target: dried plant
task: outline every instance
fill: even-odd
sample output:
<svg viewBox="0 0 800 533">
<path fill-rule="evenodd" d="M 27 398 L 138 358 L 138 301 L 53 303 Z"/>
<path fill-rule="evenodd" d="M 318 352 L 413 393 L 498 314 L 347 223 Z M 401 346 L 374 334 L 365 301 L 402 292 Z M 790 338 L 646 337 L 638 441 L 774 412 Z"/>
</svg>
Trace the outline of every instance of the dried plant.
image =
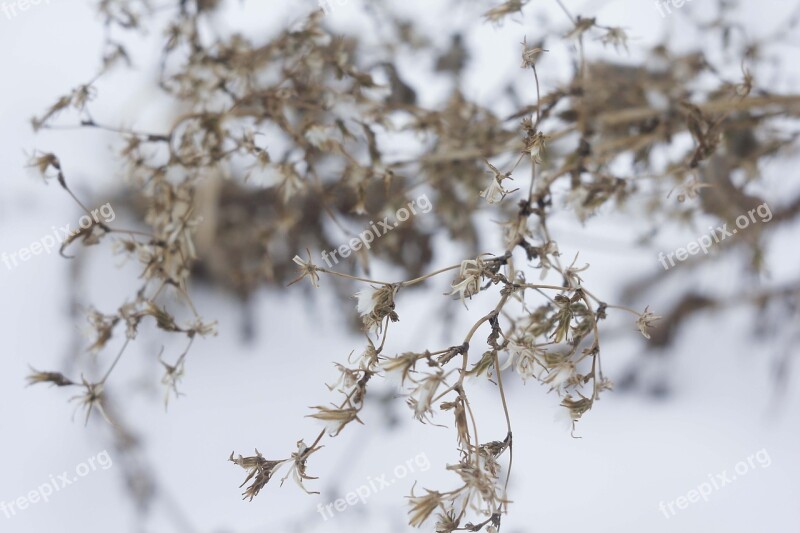
<svg viewBox="0 0 800 533">
<path fill-rule="evenodd" d="M 186 337 L 187 348 L 171 363 L 160 358 L 167 397 L 175 395 L 194 339 L 215 333 L 215 324 L 200 317 L 189 295 L 192 280 L 219 284 L 244 299 L 263 283 L 280 287 L 305 279 L 315 288 L 331 280 L 344 297 L 355 293 L 366 342 L 358 358 L 337 364 L 341 379 L 328 387 L 341 397 L 332 405 L 315 407 L 309 416 L 326 424 L 308 447 L 302 439 L 287 459 L 230 455 L 230 461 L 247 471 L 244 497 L 252 500 L 282 468 L 305 490 L 307 464 L 326 435 L 337 436 L 360 417 L 371 379 L 396 375 L 415 419 L 425 424 L 452 415 L 458 449 L 447 469 L 458 482 L 453 490 L 418 490 L 410 496 L 409 523 L 418 527 L 436 516 L 436 532 L 498 530 L 507 507 L 514 441 L 504 384 L 507 379 L 537 380 L 556 395 L 572 428 L 612 385 L 601 369 L 601 327 L 608 311 L 629 312 L 643 337 L 665 343 L 654 312 L 609 303 L 584 283 L 581 274 L 590 267 L 577 258 L 565 261 L 548 225 L 553 213 L 564 208 L 586 222 L 604 206 L 642 205 L 667 220 L 686 221 L 704 213 L 726 221 L 754 203 L 743 188 L 758 177 L 757 167 L 765 159 L 790 156 L 798 134 L 784 124 L 800 115 L 800 97 L 761 89 L 752 73 L 770 42 L 751 42 L 741 55 L 741 79 L 724 80 L 702 53 L 676 54 L 664 45 L 651 49 L 647 61 L 635 66 L 588 59 L 584 48 L 595 41 L 624 53 L 630 44 L 625 30 L 565 12 L 563 27 L 532 44 L 522 41 L 521 68 L 532 94 L 508 93 L 517 110 L 507 117 L 469 100 L 456 85 L 441 106 L 424 107 L 391 58 L 400 45 L 439 57 L 432 75 L 460 79 L 467 55 L 459 36 L 441 56 L 429 40 L 380 1 L 372 9 L 394 28 L 380 50 L 365 50 L 357 37 L 331 35 L 319 10 L 265 42 L 252 42 L 238 33 L 209 39 L 202 23 L 220 2 L 180 0 L 166 30 L 158 86 L 181 110 L 168 132 L 143 132 L 95 119 L 90 111 L 97 79 L 131 59 L 125 47 L 111 37 L 118 31 L 138 31 L 154 10 L 143 0 L 103 0 L 99 6 L 110 32 L 99 76 L 62 97 L 32 123 L 35 129 L 47 129 L 71 114 L 79 127 L 108 130 L 121 136 L 120 159 L 144 229 L 119 228 L 100 223 L 79 235 L 86 246 L 115 238 L 113 250 L 139 263 L 142 283 L 116 311 L 88 315 L 96 336 L 90 350 L 101 353 L 118 334 L 125 340 L 102 380 L 77 382 L 55 372 L 33 372 L 29 381 L 82 389 L 77 399 L 89 418 L 94 407 L 116 425 L 114 415 L 103 411 L 106 381 L 147 317 L 161 330 Z M 407 310 L 396 302 L 407 291 L 431 286 L 433 277 L 448 277 L 451 288 L 446 296 L 467 307 L 489 305 L 485 314 L 447 346 L 409 346 L 405 353 L 385 353 L 386 339 Z M 316 265 L 311 251 L 337 247 L 325 228 L 336 227 L 347 236 L 403 206 L 421 188 L 436 200 L 428 222 L 413 220 L 389 233 L 336 270 Z M 468 378 L 492 381 L 502 401 L 506 435 L 481 435 L 470 401 Z M 542 92 L 537 64 L 555 47 L 575 48 L 573 79 Z M 464 256 L 452 265 L 429 271 L 436 256 L 432 240 L 441 231 L 460 246 Z M 489 251 L 475 214 L 488 209 L 500 216 L 503 247 Z M 30 162 L 46 178 L 54 178 L 83 207 L 69 187 L 56 155 L 44 152 Z M 484 20 L 498 25 L 524 12 L 526 1 L 508 1 L 486 10 Z M 752 249 L 754 270 L 763 269 L 761 247 L 766 228 L 753 228 L 741 244 Z M 404 280 L 377 280 L 369 274 L 372 261 L 384 261 L 398 268 Z M 691 136 L 692 147 L 665 164 L 656 157 L 681 136 Z M 401 158 L 385 149 L 410 131 L 419 141 Z M 776 213 L 776 220 L 794 220 L 800 211 L 800 198 Z M 723 12 L 709 28 L 724 36 L 730 25 Z M 761 297 L 796 297 L 798 286 Z M 164 303 L 170 293 L 184 305 L 176 310 Z M 681 319 L 672 313 L 662 320 L 668 329 Z M 744 172 L 746 182 L 734 184 L 732 173 Z"/>
</svg>

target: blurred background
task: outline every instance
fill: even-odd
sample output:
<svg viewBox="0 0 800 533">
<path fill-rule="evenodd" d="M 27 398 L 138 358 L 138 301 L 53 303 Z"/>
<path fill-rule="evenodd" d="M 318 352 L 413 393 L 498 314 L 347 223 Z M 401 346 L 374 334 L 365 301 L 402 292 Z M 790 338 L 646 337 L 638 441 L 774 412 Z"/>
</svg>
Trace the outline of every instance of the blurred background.
<svg viewBox="0 0 800 533">
<path fill-rule="evenodd" d="M 328 281 L 312 292 L 305 282 L 286 289 L 260 286 L 243 299 L 223 284 L 203 283 L 193 288 L 193 301 L 206 319 L 217 320 L 218 335 L 195 341 L 179 390 L 185 394 L 165 408 L 158 354 L 162 346 L 179 354 L 183 342 L 144 332 L 109 380 L 117 413 L 130 431 L 122 439 L 96 417 L 87 424 L 61 389 L 25 386 L 30 367 L 81 373 L 74 356 L 86 348 L 85 306 L 114 309 L 136 289 L 138 270 L 102 244 L 69 261 L 55 253 L 36 255 L 12 269 L 0 264 L 0 325 L 5 355 L 0 376 L 0 501 L 9 503 L 105 451 L 114 465 L 92 471 L 43 501 L 0 517 L 0 532 L 197 532 L 408 531 L 406 499 L 415 480 L 419 487 L 444 487 L 452 480 L 444 465 L 455 461 L 452 429 L 418 424 L 392 387 L 380 382 L 371 389 L 362 424 L 349 427 L 310 460 L 308 488 L 322 495 L 306 495 L 289 481 L 281 488 L 274 480 L 252 503 L 240 500 L 241 469 L 226 461 L 232 450 L 248 455 L 255 447 L 268 458 L 285 456 L 300 438 L 312 440 L 319 430 L 308 408 L 333 401 L 325 384 L 337 379 L 334 363 L 363 348 L 363 339 L 349 324 L 356 315 L 355 300 L 341 296 L 349 290 Z M 800 397 L 796 359 L 800 334 L 797 305 L 737 305 L 724 296 L 796 283 L 798 226 L 791 220 L 772 232 L 760 275 L 747 271 L 748 250 L 735 250 L 704 268 L 676 272 L 665 282 L 647 283 L 663 272 L 657 256 L 695 240 L 707 226 L 669 225 L 636 207 L 628 212 L 603 210 L 584 225 L 573 213 L 555 218 L 551 230 L 564 255 L 592 265 L 581 277 L 604 299 L 667 316 L 672 329 L 644 340 L 630 316 L 611 315 L 604 338 L 604 372 L 617 384 L 578 425 L 575 439 L 557 417 L 559 401 L 542 386 L 513 379 L 506 383 L 516 451 L 510 489 L 512 504 L 501 529 L 508 532 L 593 531 L 604 532 L 671 531 L 795 532 L 800 515 L 795 499 L 800 487 Z M 53 0 L 0 16 L 0 91 L 0 252 L 16 252 L 70 222 L 74 228 L 81 213 L 61 188 L 25 167 L 36 150 L 58 153 L 74 191 L 94 206 L 127 204 L 114 151 L 115 135 L 97 130 L 33 132 L 29 120 L 97 72 L 105 29 L 92 2 Z M 529 98 L 535 88 L 519 69 L 520 42 L 569 31 L 568 21 L 556 2 L 537 1 L 499 27 L 482 19 L 491 2 L 386 1 L 446 53 L 457 34 L 470 58 L 458 82 L 464 95 L 489 108 L 513 78 Z M 645 50 L 664 40 L 678 51 L 713 50 L 696 21 L 712 19 L 722 3 L 694 0 L 664 17 L 651 0 L 565 1 L 571 12 L 627 28 L 629 52 L 606 51 L 620 63 L 641 61 Z M 175 113 L 156 87 L 161 36 L 154 28 L 125 43 L 133 53 L 132 68 L 112 72 L 99 83 L 93 113 L 142 130 L 161 131 Z M 404 293 L 387 353 L 452 342 L 493 303 L 476 299 L 467 313 L 457 312 L 461 302 L 432 298 L 448 289 L 444 278 L 432 290 Z M 257 41 L 299 21 L 318 6 L 309 0 L 223 2 L 208 23 L 219 32 L 239 31 Z M 749 35 L 771 35 L 797 13 L 796 1 L 764 0 L 726 4 Z M 753 192 L 773 206 L 783 205 L 800 192 L 796 159 L 785 155 L 765 165 Z M 431 464 L 325 520 L 317 509 L 420 455 Z M 366 0 L 332 1 L 324 22 L 335 31 L 358 34 L 368 43 L 381 34 Z M 758 82 L 774 91 L 790 93 L 800 87 L 797 31 L 768 55 L 777 73 Z M 757 454 L 770 459 L 668 519 L 659 508 Z M 451 88 L 446 80 L 428 82 L 414 66 L 438 61 L 409 53 L 396 59 L 421 100 L 433 103 Z M 499 430 L 496 391 L 489 383 L 472 383 L 476 416 Z M 560 47 L 539 74 L 545 92 L 570 78 L 569 47 Z M 442 234 L 435 236 L 432 269 L 461 260 L 461 252 Z M 493 230 L 493 212 L 486 210 L 476 223 L 490 235 Z M 395 277 L 392 269 L 373 264 L 374 278 Z M 116 207 L 118 221 L 133 221 L 136 211 Z M 740 64 L 716 65 L 736 78 Z M 103 361 L 88 369 L 106 369 L 110 352 Z"/>
</svg>

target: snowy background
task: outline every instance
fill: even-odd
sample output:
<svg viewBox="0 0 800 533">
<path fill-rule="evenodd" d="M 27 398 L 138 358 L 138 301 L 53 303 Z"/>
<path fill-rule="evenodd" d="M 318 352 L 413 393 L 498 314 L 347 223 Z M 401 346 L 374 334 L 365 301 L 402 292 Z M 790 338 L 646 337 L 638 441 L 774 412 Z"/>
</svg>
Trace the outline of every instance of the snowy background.
<svg viewBox="0 0 800 533">
<path fill-rule="evenodd" d="M 142 457 L 159 481 L 157 504 L 144 520 L 130 501 L 119 460 L 10 517 L 0 512 L 0 532 L 199 532 L 408 531 L 405 500 L 415 479 L 423 487 L 446 487 L 453 480 L 442 466 L 455 461 L 453 430 L 416 424 L 400 399 L 385 407 L 380 399 L 392 391 L 379 385 L 363 416 L 366 426 L 351 426 L 312 458 L 308 472 L 321 478 L 308 484 L 323 494 L 307 496 L 290 483 L 281 488 L 273 481 L 253 503 L 242 502 L 237 488 L 244 472 L 225 460 L 232 450 L 248 455 L 255 446 L 267 457 L 283 457 L 300 437 L 310 441 L 319 429 L 307 416 L 310 405 L 327 404 L 332 397 L 324 385 L 336 376 L 331 363 L 362 347 L 362 340 L 343 331 L 342 318 L 355 312 L 355 302 L 336 302 L 325 288 L 305 298 L 264 291 L 256 297 L 257 338 L 248 345 L 241 340 L 242 309 L 227 295 L 203 288 L 194 299 L 203 316 L 219 320 L 219 336 L 195 343 L 181 388 L 186 395 L 164 410 L 153 358 L 165 339 L 142 337 L 110 380 L 127 421 L 142 437 Z M 751 339 L 753 313 L 737 309 L 693 319 L 667 355 L 647 364 L 647 379 L 667 387 L 668 395 L 658 397 L 643 390 L 607 393 L 579 425 L 576 440 L 555 418 L 558 400 L 534 383 L 507 384 L 516 450 L 510 489 L 512 503 L 503 532 L 691 532 L 710 531 L 795 533 L 799 522 L 800 373 L 789 365 L 788 388 L 779 396 L 773 382 L 775 362 L 792 338 Z M 111 159 L 112 136 L 101 132 L 31 132 L 28 119 L 96 72 L 104 30 L 91 6 L 76 0 L 50 0 L 9 19 L 0 11 L 0 252 L 18 251 L 80 215 L 56 183 L 45 184 L 24 166 L 33 149 L 57 152 L 76 190 L 97 205 L 115 201 L 120 172 Z M 84 426 L 62 390 L 24 387 L 29 368 L 62 369 L 81 325 L 70 316 L 70 263 L 55 254 L 35 256 L 11 271 L 0 264 L 0 331 L 3 355 L 0 370 L 0 502 L 10 502 L 106 450 L 114 462 L 115 450 L 99 418 Z M 510 76 L 518 77 L 521 37 L 536 38 L 542 26 L 567 28 L 563 14 L 553 2 L 540 1 L 500 29 L 479 21 L 485 2 L 466 2 L 456 8 L 443 0 L 406 0 L 394 3 L 445 45 L 452 29 L 466 32 L 472 57 L 463 92 L 487 104 Z M 605 214 L 584 228 L 572 216 L 559 219 L 552 231 L 567 258 L 578 251 L 591 268 L 584 277 L 606 301 L 614 301 L 624 281 L 659 268 L 655 254 L 686 244 L 696 233 L 676 230 L 659 235 L 658 246 L 636 247 L 629 217 Z M 674 45 L 688 49 L 702 44 L 702 37 L 688 28 L 687 17 L 702 16 L 705 0 L 695 0 L 664 19 L 650 0 L 569 1 L 572 11 L 629 29 L 632 55 L 666 35 Z M 141 38 L 133 72 L 121 72 L 100 83 L 95 115 L 121 118 L 143 129 L 162 129 L 168 121 L 153 86 L 158 39 Z M 315 5 L 297 0 L 233 1 L 214 21 L 222 29 L 238 28 L 255 38 L 297 21 Z M 102 268 L 118 261 L 105 246 L 89 250 L 80 299 L 102 308 L 117 305 L 130 293 L 136 270 Z M 449 343 L 453 332 L 428 329 L 440 308 L 413 292 L 398 302 L 401 319 L 386 353 L 407 348 L 400 341 Z M 641 356 L 646 344 L 627 315 L 609 321 L 614 334 L 604 341 L 604 366 L 613 381 Z M 658 507 L 681 496 L 759 452 L 770 459 L 667 520 Z M 392 480 L 395 467 L 417 457 L 419 470 L 325 521 L 316 509 L 382 475 Z M 746 0 L 740 14 L 750 33 L 767 34 L 785 19 L 795 3 L 784 0 Z M 789 280 L 797 269 L 796 231 L 770 247 L 771 281 Z M 363 15 L 363 0 L 335 1 L 329 24 L 344 31 L 376 32 Z M 476 415 L 502 438 L 505 423 L 497 418 L 497 393 L 490 384 L 474 383 Z M 779 203 L 784 192 L 797 189 L 797 170 L 789 164 L 766 169 L 764 198 Z M 716 264 L 714 270 L 683 281 L 694 285 L 738 283 L 741 266 Z M 453 327 L 458 337 L 471 316 L 483 315 L 490 301 L 477 299 Z M 798 90 L 800 73 L 797 61 L 772 90 Z M 646 300 L 656 312 L 670 301 L 670 294 L 654 294 Z M 550 71 L 544 87 L 566 79 L 567 72 Z M 402 58 L 413 81 L 413 63 L 431 58 Z"/>
</svg>

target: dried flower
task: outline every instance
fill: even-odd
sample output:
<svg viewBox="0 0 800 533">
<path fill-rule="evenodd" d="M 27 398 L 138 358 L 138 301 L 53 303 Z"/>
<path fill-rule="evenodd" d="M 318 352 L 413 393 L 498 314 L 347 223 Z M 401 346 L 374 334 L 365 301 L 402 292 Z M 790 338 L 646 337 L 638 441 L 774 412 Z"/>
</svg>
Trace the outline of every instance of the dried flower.
<svg viewBox="0 0 800 533">
<path fill-rule="evenodd" d="M 76 384 L 60 373 L 56 372 L 46 372 L 38 371 L 31 367 L 31 374 L 26 377 L 28 381 L 29 386 L 40 383 L 48 383 L 60 387 L 74 385 Z"/>
<path fill-rule="evenodd" d="M 312 262 L 309 249 L 307 250 L 308 260 L 304 261 L 299 255 L 294 255 L 293 262 L 301 268 L 301 275 L 288 284 L 293 284 L 308 276 L 313 287 L 318 288 L 320 284 L 318 284 L 320 277 L 318 273 L 319 268 Z"/>
<path fill-rule="evenodd" d="M 543 162 L 541 155 L 546 145 L 546 141 L 550 138 L 538 131 L 524 138 L 525 146 L 522 152 L 528 154 L 532 162 L 539 164 Z"/>
<path fill-rule="evenodd" d="M 402 385 L 409 376 L 410 372 L 412 372 L 417 361 L 421 356 L 415 353 L 408 352 L 399 356 L 391 358 L 387 358 L 382 361 L 380 366 L 384 370 L 386 377 L 397 382 Z"/>
<path fill-rule="evenodd" d="M 574 428 L 574 422 L 578 421 L 584 413 L 591 409 L 592 405 L 592 401 L 583 397 L 576 399 L 568 394 L 562 400 L 561 405 L 567 409 L 569 416 Z"/>
<path fill-rule="evenodd" d="M 522 44 L 523 48 L 522 55 L 522 61 L 521 68 L 531 68 L 535 67 L 535 62 L 539 55 L 543 52 L 548 51 L 538 46 L 532 47 L 528 47 L 527 40 L 524 36 Z"/>
<path fill-rule="evenodd" d="M 457 295 L 466 308 L 465 298 L 470 298 L 475 294 L 480 291 L 480 283 L 485 267 L 484 262 L 479 258 L 472 260 L 466 260 L 461 263 L 459 274 L 455 281 L 451 284 L 452 290 L 449 295 Z"/>
<path fill-rule="evenodd" d="M 521 13 L 522 9 L 527 2 L 527 0 L 508 0 L 502 4 L 491 9 L 484 13 L 484 17 L 488 22 L 495 23 L 499 23 L 507 16 L 512 15 L 517 13 Z"/>
<path fill-rule="evenodd" d="M 287 460 L 277 461 L 266 460 L 256 448 L 254 456 L 244 457 L 240 455 L 235 459 L 233 451 L 228 460 L 248 471 L 248 475 L 240 487 L 240 488 L 253 478 L 252 484 L 247 488 L 243 494 L 243 499 L 249 499 L 251 501 L 271 479 L 274 473 Z"/>
<path fill-rule="evenodd" d="M 612 44 L 617 52 L 619 52 L 619 48 L 621 47 L 628 51 L 628 37 L 625 31 L 620 27 L 612 27 L 607 29 L 605 34 L 601 38 L 602 43 L 605 45 Z"/>
<path fill-rule="evenodd" d="M 185 330 L 189 338 L 199 334 L 202 338 L 210 335 L 216 336 L 217 332 L 217 321 L 205 322 L 201 318 L 197 317 Z"/>
<path fill-rule="evenodd" d="M 444 381 L 443 372 L 440 370 L 435 374 L 429 375 L 419 381 L 417 386 L 412 392 L 408 401 L 414 411 L 414 415 L 417 420 L 424 422 L 432 412 L 431 408 L 433 399 L 438 388 Z"/>
<path fill-rule="evenodd" d="M 40 153 L 42 154 L 31 156 L 28 166 L 36 168 L 39 174 L 44 178 L 48 178 L 53 176 L 48 175 L 47 171 L 52 168 L 57 174 L 61 169 L 59 160 L 53 153 Z"/>
<path fill-rule="evenodd" d="M 451 533 L 459 528 L 460 521 L 455 510 L 449 510 L 446 512 L 442 512 L 438 513 L 435 528 L 436 533 Z"/>
<path fill-rule="evenodd" d="M 175 365 L 170 365 L 163 361 L 159 354 L 159 361 L 165 369 L 165 372 L 160 382 L 165 386 L 164 405 L 165 409 L 167 409 L 170 396 L 170 393 L 174 393 L 176 399 L 182 395 L 177 388 L 178 383 L 183 376 L 184 370 L 184 358 L 180 357 Z"/>
<path fill-rule="evenodd" d="M 574 28 L 564 37 L 569 39 L 572 38 L 576 39 L 580 39 L 587 30 L 595 26 L 596 22 L 596 18 L 585 18 L 578 15 Z"/>
<path fill-rule="evenodd" d="M 362 424 L 364 423 L 358 417 L 358 410 L 354 408 L 337 408 L 339 407 L 330 408 L 322 406 L 315 406 L 311 409 L 315 409 L 319 412 L 306 416 L 325 422 L 326 426 L 326 431 L 332 436 L 337 436 L 345 426 L 354 420 Z"/>
<path fill-rule="evenodd" d="M 542 382 L 551 386 L 551 390 L 559 390 L 566 384 L 572 380 L 576 372 L 576 368 L 574 363 L 567 359 L 565 359 L 553 365 L 548 367 L 548 374 L 542 381 Z"/>
<path fill-rule="evenodd" d="M 337 390 L 341 391 L 348 390 L 355 386 L 359 379 L 359 372 L 356 370 L 348 368 L 338 363 L 333 363 L 339 372 L 339 376 L 336 382 L 332 385 L 326 385 L 330 391 Z"/>
<path fill-rule="evenodd" d="M 78 406 L 76 407 L 76 411 L 81 408 L 86 409 L 85 425 L 86 425 L 95 406 L 98 411 L 109 424 L 113 424 L 105 412 L 102 405 L 103 397 L 103 383 L 90 383 L 82 376 L 82 386 L 86 389 L 85 394 L 73 396 L 70 401 L 74 400 L 78 402 Z"/>
<path fill-rule="evenodd" d="M 523 344 L 512 340 L 508 345 L 509 356 L 506 362 L 501 366 L 500 371 L 504 370 L 512 365 L 519 376 L 525 381 L 531 378 L 541 379 L 541 373 L 544 369 L 543 365 L 539 361 L 537 357 L 537 353 L 544 353 L 536 347 L 529 348 Z"/>
<path fill-rule="evenodd" d="M 281 484 L 290 476 L 301 489 L 308 494 L 318 494 L 320 492 L 308 491 L 302 483 L 306 480 L 314 480 L 319 478 L 306 475 L 306 460 L 310 454 L 319 449 L 319 447 L 311 449 L 305 444 L 303 440 L 297 441 L 297 451 L 292 453 L 291 461 L 293 462 L 292 466 L 286 476 L 281 480 Z"/>
<path fill-rule="evenodd" d="M 376 330 L 381 331 L 383 320 L 387 317 L 393 322 L 399 321 L 399 317 L 395 311 L 395 306 L 394 299 L 398 289 L 398 286 L 394 284 L 388 284 L 377 287 L 371 286 L 360 291 L 355 295 L 358 301 L 357 305 L 357 309 L 362 318 L 364 326 L 367 330 Z"/>
<path fill-rule="evenodd" d="M 442 494 L 438 492 L 425 489 L 427 494 L 420 496 L 415 496 L 412 490 L 412 495 L 408 497 L 411 508 L 409 512 L 410 516 L 409 523 L 412 527 L 420 527 L 443 502 Z"/>
<path fill-rule="evenodd" d="M 579 254 L 576 253 L 575 257 L 570 265 L 564 273 L 564 278 L 570 288 L 579 289 L 583 281 L 579 275 L 579 273 L 586 271 L 591 266 L 587 263 L 582 267 L 574 267 Z"/>
<path fill-rule="evenodd" d="M 495 167 L 487 161 L 485 162 L 493 175 L 490 183 L 488 187 L 480 192 L 480 196 L 486 199 L 487 203 L 494 204 L 503 200 L 506 195 L 515 191 L 516 190 L 506 190 L 502 185 L 502 181 L 506 179 L 511 179 L 511 173 L 502 173 Z"/>
<path fill-rule="evenodd" d="M 457 440 L 462 449 L 468 449 L 469 445 L 469 432 L 465 404 L 462 396 L 458 396 L 453 402 L 443 402 L 440 407 L 444 412 L 451 409 L 454 411 L 454 415 Z"/>
<path fill-rule="evenodd" d="M 642 314 L 638 318 L 636 322 L 637 327 L 642 334 L 645 338 L 650 339 L 650 335 L 647 329 L 651 327 L 653 322 L 663 317 L 656 315 L 649 311 L 649 306 L 647 306 Z"/>
</svg>

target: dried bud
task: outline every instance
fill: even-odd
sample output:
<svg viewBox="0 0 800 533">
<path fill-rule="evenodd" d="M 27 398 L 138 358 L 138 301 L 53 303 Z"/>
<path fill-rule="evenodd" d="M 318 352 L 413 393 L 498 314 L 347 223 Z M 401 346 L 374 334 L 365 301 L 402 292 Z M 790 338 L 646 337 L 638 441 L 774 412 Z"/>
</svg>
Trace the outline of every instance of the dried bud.
<svg viewBox="0 0 800 533">
<path fill-rule="evenodd" d="M 76 384 L 60 373 L 56 372 L 46 372 L 38 371 L 32 368 L 31 369 L 31 374 L 26 377 L 28 381 L 29 386 L 40 383 L 49 383 L 59 387 L 73 385 Z"/>
<path fill-rule="evenodd" d="M 313 409 L 318 409 L 317 413 L 306 416 L 325 422 L 328 433 L 332 436 L 337 436 L 345 426 L 354 420 L 362 424 L 364 423 L 358 418 L 358 410 L 354 408 L 340 408 L 336 407 L 332 408 L 321 406 L 314 406 Z"/>
</svg>

